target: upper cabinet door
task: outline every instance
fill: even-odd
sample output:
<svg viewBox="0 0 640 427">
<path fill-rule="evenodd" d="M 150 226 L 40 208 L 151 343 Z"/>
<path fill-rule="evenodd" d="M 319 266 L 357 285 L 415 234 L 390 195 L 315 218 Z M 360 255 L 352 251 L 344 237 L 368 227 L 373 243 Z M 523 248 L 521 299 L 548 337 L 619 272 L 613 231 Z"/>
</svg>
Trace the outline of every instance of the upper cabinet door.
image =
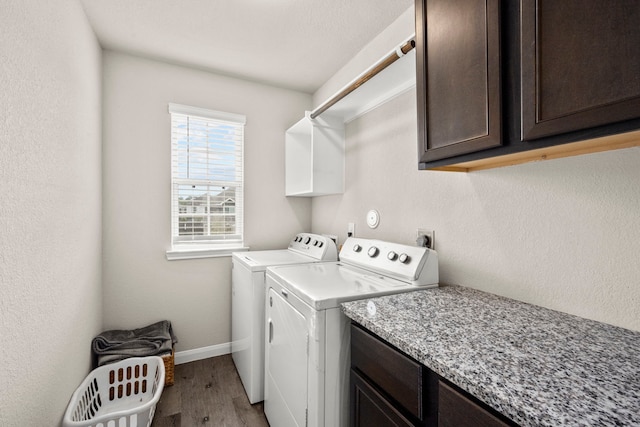
<svg viewBox="0 0 640 427">
<path fill-rule="evenodd" d="M 522 139 L 527 140 L 616 122 L 640 117 L 640 0 L 603 1 L 599 0 L 522 0 L 521 58 L 522 86 Z"/>
<path fill-rule="evenodd" d="M 427 162 L 473 152 L 501 145 L 501 88 L 500 65 L 500 19 L 499 0 L 416 0 L 416 35 L 418 136 L 420 162 Z"/>
</svg>

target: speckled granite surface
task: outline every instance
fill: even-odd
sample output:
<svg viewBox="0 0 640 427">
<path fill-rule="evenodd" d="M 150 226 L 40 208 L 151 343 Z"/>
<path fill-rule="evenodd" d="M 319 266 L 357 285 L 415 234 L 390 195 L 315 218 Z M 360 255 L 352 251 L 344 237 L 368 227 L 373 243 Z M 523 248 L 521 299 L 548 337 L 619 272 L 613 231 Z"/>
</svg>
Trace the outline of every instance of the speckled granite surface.
<svg viewBox="0 0 640 427">
<path fill-rule="evenodd" d="M 463 287 L 447 286 L 438 288 L 342 304 L 342 309 L 347 316 L 413 357 L 438 374 L 464 389 L 523 426 L 640 426 L 640 333 L 589 320 Z M 366 304 L 372 300 L 376 306 L 375 314 L 368 312 Z"/>
</svg>

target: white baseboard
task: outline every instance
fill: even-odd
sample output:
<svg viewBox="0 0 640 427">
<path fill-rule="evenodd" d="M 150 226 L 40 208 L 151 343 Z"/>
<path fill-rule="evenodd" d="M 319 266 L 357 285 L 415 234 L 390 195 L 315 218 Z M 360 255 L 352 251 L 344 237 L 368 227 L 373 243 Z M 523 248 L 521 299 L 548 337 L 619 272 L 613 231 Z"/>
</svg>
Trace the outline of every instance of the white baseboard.
<svg viewBox="0 0 640 427">
<path fill-rule="evenodd" d="M 223 355 L 231 353 L 231 343 L 225 343 L 221 344 L 188 350 L 176 352 L 174 362 L 177 365 L 190 362 L 204 359 Z"/>
</svg>

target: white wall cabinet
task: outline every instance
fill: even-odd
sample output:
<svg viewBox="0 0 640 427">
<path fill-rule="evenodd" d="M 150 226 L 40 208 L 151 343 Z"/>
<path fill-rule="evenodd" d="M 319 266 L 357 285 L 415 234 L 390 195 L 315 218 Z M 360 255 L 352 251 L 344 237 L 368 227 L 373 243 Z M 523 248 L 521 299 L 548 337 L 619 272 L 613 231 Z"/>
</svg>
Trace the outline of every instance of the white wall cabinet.
<svg viewBox="0 0 640 427">
<path fill-rule="evenodd" d="M 342 118 L 325 115 L 312 120 L 309 116 L 311 112 L 306 112 L 305 117 L 286 131 L 285 140 L 285 187 L 285 196 L 304 196 L 308 197 L 333 194 L 340 194 L 344 192 L 344 123 Z"/>
<path fill-rule="evenodd" d="M 339 91 L 336 95 L 355 84 L 357 88 L 329 107 L 314 119 L 310 118 L 311 112 L 306 112 L 305 117 L 287 130 L 285 139 L 286 187 L 285 192 L 286 196 L 304 196 L 309 197 L 333 194 L 344 193 L 344 130 L 345 124 L 395 97 L 415 87 L 415 51 L 411 50 L 363 83 L 358 83 L 373 69 L 378 68 L 379 62 L 368 69 Z M 335 97 L 332 97 L 314 111 L 318 111 Z M 382 58 L 386 58 L 392 53 L 399 54 L 397 49 Z"/>
</svg>

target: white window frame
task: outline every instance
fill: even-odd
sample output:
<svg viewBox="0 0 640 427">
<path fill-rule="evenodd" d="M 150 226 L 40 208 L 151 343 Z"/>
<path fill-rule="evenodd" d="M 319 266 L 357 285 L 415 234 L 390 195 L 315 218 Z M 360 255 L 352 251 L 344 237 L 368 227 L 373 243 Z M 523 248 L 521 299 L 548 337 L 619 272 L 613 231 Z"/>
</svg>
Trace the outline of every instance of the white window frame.
<svg viewBox="0 0 640 427">
<path fill-rule="evenodd" d="M 172 260 L 229 256 L 232 252 L 248 250 L 244 245 L 244 126 L 247 120 L 244 115 L 223 112 L 173 103 L 169 103 L 168 110 L 171 120 L 171 249 L 166 251 L 167 260 Z M 220 180 L 219 178 L 193 179 L 178 175 L 178 133 L 174 127 L 174 119 L 182 118 L 206 119 L 207 121 L 236 126 L 241 133 L 240 139 L 236 141 L 236 155 L 241 158 L 239 171 L 236 170 L 236 176 L 229 180 Z M 233 187 L 234 191 L 235 206 L 234 210 L 236 233 L 217 236 L 192 235 L 189 237 L 181 236 L 179 231 L 180 215 L 188 215 L 192 210 L 181 208 L 178 200 L 179 188 L 190 185 L 220 188 Z M 203 208 L 203 215 L 208 223 L 214 215 L 211 210 L 210 199 L 207 197 L 207 204 Z M 224 217 L 229 212 L 223 212 Z M 198 209 L 194 205 L 193 210 Z"/>
</svg>

